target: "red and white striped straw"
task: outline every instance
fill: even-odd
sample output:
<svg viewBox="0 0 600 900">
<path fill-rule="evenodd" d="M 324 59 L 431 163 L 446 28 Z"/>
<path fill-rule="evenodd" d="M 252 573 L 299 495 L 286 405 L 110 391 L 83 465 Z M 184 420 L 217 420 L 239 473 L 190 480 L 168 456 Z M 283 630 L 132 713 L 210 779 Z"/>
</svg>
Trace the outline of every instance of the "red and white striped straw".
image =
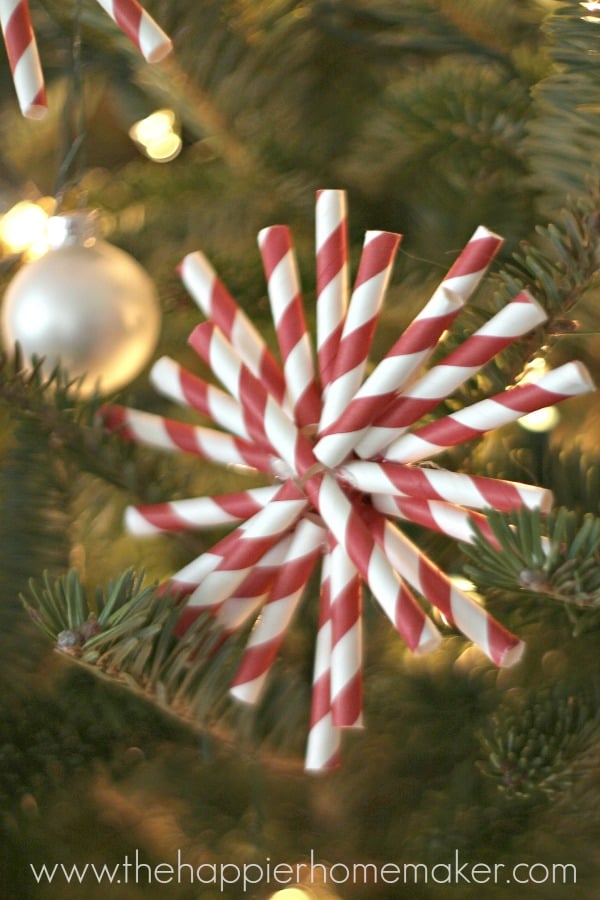
<svg viewBox="0 0 600 900">
<path fill-rule="evenodd" d="M 228 598 L 221 604 L 210 609 L 216 624 L 222 628 L 226 637 L 243 625 L 256 611 L 262 604 L 268 595 L 272 583 L 287 552 L 291 537 L 287 535 L 282 538 L 260 558 L 232 596 Z M 177 580 L 172 579 L 161 586 L 162 593 L 171 592 L 183 597 L 189 597 L 197 586 L 208 573 L 216 569 L 229 542 L 233 545 L 238 539 L 238 535 L 232 534 L 219 543 L 217 547 L 197 558 L 177 573 Z M 189 604 L 182 609 L 175 633 L 180 637 L 207 608 Z"/>
<path fill-rule="evenodd" d="M 319 460 L 330 467 L 336 466 L 344 460 L 365 434 L 372 421 L 388 407 L 393 399 L 435 348 L 441 335 L 449 326 L 463 306 L 463 300 L 444 288 L 435 294 L 404 332 L 358 391 L 347 407 L 337 420 L 322 432 L 314 451 Z"/>
<path fill-rule="evenodd" d="M 270 670 L 275 660 L 298 604 L 318 558 L 322 551 L 326 534 L 324 529 L 308 519 L 302 519 L 297 526 L 286 557 L 282 564 L 260 616 L 255 623 L 231 686 L 231 694 L 238 700 L 252 704 L 258 702 Z"/>
<path fill-rule="evenodd" d="M 316 464 L 311 446 L 274 398 L 267 392 L 264 385 L 248 369 L 219 329 L 210 322 L 204 322 L 190 334 L 189 343 L 218 376 L 224 385 L 241 405 L 248 431 L 261 446 L 266 441 L 284 462 L 297 474 L 303 474 Z"/>
<path fill-rule="evenodd" d="M 466 301 L 476 289 L 485 273 L 502 245 L 503 239 L 483 226 L 478 226 L 437 289 L 448 288 Z"/>
<path fill-rule="evenodd" d="M 273 457 L 267 452 L 254 444 L 227 434 L 200 426 L 195 426 L 157 415 L 113 404 L 105 407 L 101 410 L 102 422 L 107 429 L 118 433 L 120 437 L 171 452 L 183 451 L 207 460 L 225 465 L 255 469 L 267 473 L 275 472 Z"/>
<path fill-rule="evenodd" d="M 228 597 L 218 609 L 215 616 L 215 620 L 224 630 L 226 634 L 230 634 L 242 627 L 257 611 L 268 597 L 273 583 L 288 553 L 293 533 L 283 537 L 269 550 L 258 561 L 232 596 Z"/>
<path fill-rule="evenodd" d="M 324 430 L 338 418 L 358 389 L 362 380 L 379 313 L 391 274 L 394 258 L 401 239 L 400 235 L 378 231 L 369 231 L 366 235 L 359 267 L 345 320 L 330 382 L 325 398 L 319 429 Z"/>
<path fill-rule="evenodd" d="M 298 268 L 289 229 L 285 226 L 271 226 L 260 231 L 258 238 L 267 284 L 273 318 L 283 364 L 287 393 L 296 423 L 301 427 L 318 423 L 321 410 L 321 401 L 316 381 L 311 347 L 303 309 Z"/>
<path fill-rule="evenodd" d="M 500 624 L 470 596 L 461 590 L 440 570 L 394 525 L 374 510 L 369 510 L 369 515 L 375 536 L 385 551 L 387 557 L 398 572 L 454 625 L 486 654 L 496 665 L 507 667 L 519 661 L 524 649 L 523 643 Z"/>
<path fill-rule="evenodd" d="M 440 500 L 476 509 L 494 509 L 506 512 L 524 507 L 548 513 L 554 500 L 551 491 L 537 486 L 434 468 L 422 468 L 416 465 L 406 465 L 385 461 L 374 462 L 358 460 L 347 463 L 338 470 L 338 475 L 354 488 L 366 493 Z"/>
<path fill-rule="evenodd" d="M 528 292 L 523 291 L 437 365 L 433 367 L 387 406 L 355 448 L 358 455 L 366 459 L 373 457 L 394 440 L 398 438 L 412 425 L 476 373 L 507 346 L 545 321 L 548 315 Z"/>
<path fill-rule="evenodd" d="M 333 724 L 338 727 L 362 727 L 362 580 L 356 568 L 343 548 L 336 542 L 330 552 L 330 588 L 331 594 L 330 607 L 331 629 L 331 707 Z"/>
<path fill-rule="evenodd" d="M 140 51 L 146 60 L 151 63 L 158 62 L 168 55 L 172 49 L 172 43 L 170 39 L 154 20 L 136 0 L 96 0 L 99 4 Z"/>
<path fill-rule="evenodd" d="M 191 606 L 203 608 L 216 608 L 236 592 L 253 567 L 278 540 L 295 525 L 307 507 L 307 499 L 294 482 L 288 481 L 282 485 L 270 503 L 208 551 L 209 560 L 218 557 L 218 563 L 199 581 L 188 602 Z"/>
<path fill-rule="evenodd" d="M 439 644 L 440 638 L 438 631 L 392 568 L 384 554 L 375 541 L 370 529 L 363 520 L 362 515 L 354 506 L 331 475 L 315 475 L 307 481 L 305 488 L 315 506 L 335 539 L 344 549 L 368 585 L 373 594 L 410 649 L 416 653 L 430 652 Z"/>
<path fill-rule="evenodd" d="M 47 113 L 47 106 L 44 80 L 35 37 L 26 0 L 0 0 L 0 21 L 16 94 L 22 114 L 26 117 L 34 119 L 42 118 Z"/>
<path fill-rule="evenodd" d="M 373 507 L 385 515 L 402 518 L 406 521 L 434 530 L 463 542 L 472 543 L 475 536 L 473 524 L 477 525 L 482 534 L 493 547 L 500 549 L 499 543 L 490 526 L 486 516 L 457 505 L 438 500 L 429 500 L 412 497 L 401 497 L 375 494 L 372 498 Z"/>
<path fill-rule="evenodd" d="M 161 395 L 183 406 L 190 407 L 204 415 L 220 426 L 238 436 L 246 439 L 250 437 L 245 425 L 242 411 L 239 403 L 226 393 L 193 374 L 168 357 L 161 357 L 153 366 L 150 372 L 151 383 Z"/>
<path fill-rule="evenodd" d="M 138 536 L 148 536 L 163 532 L 177 532 L 218 527 L 239 522 L 251 517 L 270 502 L 278 490 L 277 486 L 269 486 L 256 488 L 244 491 L 210 497 L 198 497 L 161 503 L 126 507 L 125 513 L 125 525 L 129 533 Z"/>
<path fill-rule="evenodd" d="M 180 266 L 180 273 L 184 284 L 207 318 L 213 320 L 223 333 L 247 367 L 265 386 L 278 402 L 283 403 L 286 392 L 284 376 L 278 364 L 253 324 L 231 296 L 204 255 L 198 251 L 186 256 Z"/>
<path fill-rule="evenodd" d="M 317 192 L 315 216 L 316 236 L 316 307 L 317 353 L 321 385 L 325 393 L 330 382 L 340 341 L 349 298 L 348 214 L 346 192 L 339 190 L 322 190 Z"/>
<path fill-rule="evenodd" d="M 371 497 L 374 508 L 383 514 L 398 517 L 441 532 L 464 542 L 472 544 L 475 534 L 472 525 L 475 524 L 486 540 L 497 549 L 501 548 L 486 516 L 457 505 L 433 500 L 422 500 L 412 497 L 397 497 L 389 495 L 376 494 Z M 548 537 L 542 535 L 541 542 L 542 549 L 546 557 L 550 552 L 551 546 Z M 515 528 L 509 524 L 509 528 Z"/>
<path fill-rule="evenodd" d="M 271 503 L 220 541 L 209 550 L 190 562 L 161 586 L 162 593 L 168 593 L 187 598 L 187 605 L 182 612 L 178 626 L 178 633 L 182 634 L 202 611 L 209 610 L 215 615 L 227 599 L 246 593 L 248 581 L 256 566 L 265 556 L 293 526 L 300 516 L 305 505 L 294 483 L 287 482 L 280 489 Z"/>
<path fill-rule="evenodd" d="M 314 656 L 310 725 L 305 756 L 305 770 L 310 771 L 325 771 L 338 767 L 340 760 L 340 730 L 333 725 L 331 706 L 331 642 L 330 593 L 330 556 L 328 551 L 323 558 L 319 607 L 319 622 Z"/>
<path fill-rule="evenodd" d="M 386 459 L 402 463 L 414 463 L 440 453 L 445 449 L 479 437 L 487 431 L 511 423 L 529 412 L 555 404 L 569 398 L 596 390 L 590 375 L 582 362 L 570 362 L 544 375 L 538 382 L 518 385 L 492 397 L 478 402 L 427 425 L 412 433 L 405 434 L 385 449 Z"/>
<path fill-rule="evenodd" d="M 222 559 L 222 555 L 226 550 L 226 542 L 230 539 L 231 545 L 235 544 L 238 536 L 233 533 L 215 546 L 215 552 L 208 551 L 195 558 L 159 586 L 159 591 L 162 595 L 171 594 L 179 598 L 189 598 L 200 582 L 218 566 Z M 206 607 L 187 607 L 182 610 L 182 615 L 178 624 L 177 633 L 182 634 L 191 623 L 204 611 Z"/>
</svg>

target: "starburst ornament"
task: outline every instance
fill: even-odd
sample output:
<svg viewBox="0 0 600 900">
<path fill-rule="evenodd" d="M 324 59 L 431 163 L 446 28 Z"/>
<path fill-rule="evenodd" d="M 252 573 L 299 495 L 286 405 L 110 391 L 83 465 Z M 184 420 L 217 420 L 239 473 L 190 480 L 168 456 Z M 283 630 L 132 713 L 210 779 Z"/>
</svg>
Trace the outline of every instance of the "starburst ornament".
<svg viewBox="0 0 600 900">
<path fill-rule="evenodd" d="M 305 768 L 323 770 L 337 763 L 341 729 L 362 725 L 362 675 L 361 590 L 364 582 L 413 653 L 433 651 L 442 638 L 413 590 L 500 666 L 510 666 L 520 659 L 524 645 L 455 584 L 406 535 L 397 522 L 414 522 L 466 542 L 473 539 L 472 521 L 495 543 L 483 509 L 550 508 L 552 496 L 543 488 L 420 465 L 445 450 L 534 410 L 594 389 L 583 365 L 570 362 L 534 382 L 520 385 L 422 426 L 418 421 L 509 344 L 545 321 L 545 312 L 527 292 L 522 292 L 437 365 L 425 370 L 423 365 L 472 293 L 501 245 L 501 238 L 480 226 L 425 306 L 363 382 L 369 350 L 401 236 L 387 232 L 367 231 L 353 290 L 349 291 L 346 200 L 343 191 L 319 191 L 316 206 L 317 320 L 316 368 L 303 310 L 297 266 L 289 230 L 281 225 L 262 230 L 259 239 L 281 359 L 281 365 L 200 252 L 186 256 L 180 269 L 184 283 L 208 320 L 194 329 L 188 341 L 226 390 L 201 380 L 168 357 L 156 361 L 151 376 L 155 388 L 166 397 L 212 418 L 217 430 L 113 405 L 105 411 L 105 423 L 126 437 L 168 450 L 189 452 L 207 460 L 258 470 L 273 477 L 274 485 L 221 496 L 197 498 L 127 509 L 128 530 L 140 534 L 241 523 L 217 544 L 174 575 L 165 588 L 188 599 L 181 620 L 182 629 L 207 608 L 226 632 L 233 632 L 253 618 L 254 624 L 231 689 L 238 701 L 256 703 L 313 568 L 322 560 L 319 622 L 314 666 L 313 699 Z"/>
</svg>

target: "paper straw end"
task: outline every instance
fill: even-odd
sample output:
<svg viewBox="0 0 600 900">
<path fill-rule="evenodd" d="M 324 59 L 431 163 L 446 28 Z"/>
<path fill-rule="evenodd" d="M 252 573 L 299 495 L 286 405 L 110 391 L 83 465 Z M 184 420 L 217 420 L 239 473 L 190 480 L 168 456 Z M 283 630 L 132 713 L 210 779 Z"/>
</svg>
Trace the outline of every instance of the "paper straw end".
<svg viewBox="0 0 600 900">
<path fill-rule="evenodd" d="M 163 42 L 155 47 L 146 54 L 145 53 L 145 58 L 149 63 L 154 64 L 159 62 L 166 58 L 171 53 L 173 49 L 172 41 L 170 39 L 166 38 Z"/>
<path fill-rule="evenodd" d="M 519 663 L 523 656 L 525 649 L 525 642 L 520 641 L 505 651 L 500 658 L 498 665 L 502 668 L 509 668 Z"/>
<path fill-rule="evenodd" d="M 540 324 L 548 321 L 548 312 L 544 308 L 530 292 L 526 290 L 522 290 L 513 300 L 523 300 L 537 312 L 537 323 Z"/>
<path fill-rule="evenodd" d="M 48 111 L 47 106 L 39 104 L 32 104 L 32 105 L 22 110 L 24 117 L 34 120 L 41 120 L 46 116 Z"/>
<path fill-rule="evenodd" d="M 422 656 L 437 650 L 443 640 L 440 634 L 437 630 L 430 630 L 426 633 L 424 633 L 418 645 L 413 651 L 416 656 Z"/>
<path fill-rule="evenodd" d="M 584 390 L 595 391 L 597 388 L 589 371 L 585 365 L 580 361 L 576 360 L 566 365 L 570 366 L 572 371 L 576 373 L 579 382 Z"/>
<path fill-rule="evenodd" d="M 499 244 L 502 244 L 504 240 L 502 236 L 492 231 L 483 225 L 478 225 L 471 239 L 471 240 L 475 240 L 489 238 L 497 240 Z"/>
<path fill-rule="evenodd" d="M 547 489 L 542 492 L 539 507 L 541 514 L 548 514 L 552 510 L 554 503 L 554 497 L 553 492 Z"/>
<path fill-rule="evenodd" d="M 254 681 L 238 684 L 240 685 L 235 685 L 230 688 L 230 695 L 237 701 L 249 705 L 254 705 L 258 698 L 256 679 Z"/>
</svg>

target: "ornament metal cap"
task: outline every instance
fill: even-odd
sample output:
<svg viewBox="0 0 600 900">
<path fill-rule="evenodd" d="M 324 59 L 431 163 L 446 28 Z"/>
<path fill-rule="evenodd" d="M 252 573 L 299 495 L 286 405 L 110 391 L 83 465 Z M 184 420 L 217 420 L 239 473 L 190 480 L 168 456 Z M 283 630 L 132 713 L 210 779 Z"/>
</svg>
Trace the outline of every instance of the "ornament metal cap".
<svg viewBox="0 0 600 900">
<path fill-rule="evenodd" d="M 48 241 L 51 249 L 56 249 L 66 246 L 81 246 L 90 247 L 94 245 L 99 235 L 99 216 L 97 210 L 78 210 L 50 217 L 47 224 Z"/>
</svg>

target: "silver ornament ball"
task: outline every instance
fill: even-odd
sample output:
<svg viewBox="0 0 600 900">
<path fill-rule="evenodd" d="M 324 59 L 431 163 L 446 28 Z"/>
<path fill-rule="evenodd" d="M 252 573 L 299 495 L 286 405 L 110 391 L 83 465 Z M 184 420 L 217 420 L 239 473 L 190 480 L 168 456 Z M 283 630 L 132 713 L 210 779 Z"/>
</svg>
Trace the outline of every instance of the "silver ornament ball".
<svg viewBox="0 0 600 900">
<path fill-rule="evenodd" d="M 97 237 L 95 212 L 85 211 L 54 217 L 49 221 L 50 249 L 44 256 L 23 266 L 9 285 L 4 298 L 1 321 L 4 346 L 10 353 L 18 342 L 27 363 L 34 357 L 44 358 L 43 371 L 48 375 L 58 362 L 73 378 L 85 375 L 81 390 L 88 395 L 95 389 L 107 394 L 129 383 L 145 366 L 154 351 L 160 333 L 160 307 L 154 284 L 146 272 L 130 255 Z"/>
</svg>

